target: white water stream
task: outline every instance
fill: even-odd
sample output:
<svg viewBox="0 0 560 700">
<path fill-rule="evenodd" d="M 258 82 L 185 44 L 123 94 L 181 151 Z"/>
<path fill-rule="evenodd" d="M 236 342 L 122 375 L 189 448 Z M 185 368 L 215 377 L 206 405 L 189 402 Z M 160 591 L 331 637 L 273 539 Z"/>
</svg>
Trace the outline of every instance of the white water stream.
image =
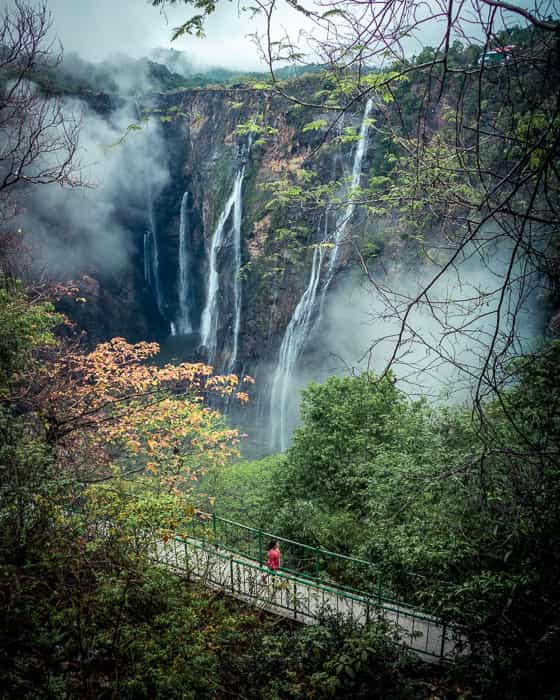
<svg viewBox="0 0 560 700">
<path fill-rule="evenodd" d="M 245 162 L 236 174 L 232 191 L 220 216 L 212 240 L 209 261 L 209 275 L 206 305 L 202 314 L 201 323 L 201 344 L 206 347 L 208 355 L 208 362 L 212 363 L 215 359 L 217 347 L 217 338 L 219 323 L 219 309 L 220 277 L 218 266 L 218 256 L 225 242 L 227 232 L 226 224 L 233 211 L 232 234 L 232 243 L 234 256 L 233 275 L 233 330 L 232 349 L 227 365 L 227 370 L 231 371 L 236 363 L 238 351 L 238 341 L 241 322 L 241 282 L 240 275 L 241 261 L 242 189 L 246 166 Z M 251 148 L 249 143 L 247 149 Z"/>
<path fill-rule="evenodd" d="M 172 334 L 187 334 L 192 333 L 192 318 L 190 306 L 190 286 L 189 271 L 190 257 L 188 247 L 187 235 L 188 231 L 188 219 L 187 210 L 189 193 L 185 192 L 182 198 L 180 210 L 179 239 L 179 262 L 178 287 L 179 313 L 175 323 L 176 324 L 172 324 Z"/>
<path fill-rule="evenodd" d="M 336 219 L 336 226 L 332 242 L 334 246 L 330 251 L 329 259 L 326 276 L 323 285 L 321 299 L 321 308 L 323 304 L 325 295 L 336 273 L 336 266 L 339 258 L 341 246 L 344 242 L 356 208 L 355 194 L 361 180 L 363 159 L 368 147 L 369 123 L 369 118 L 373 104 L 372 99 L 367 100 L 362 120 L 359 137 L 354 155 L 351 179 L 348 194 L 348 201 L 345 207 Z"/>
<path fill-rule="evenodd" d="M 349 200 L 341 214 L 337 216 L 334 236 L 330 236 L 328 230 L 328 208 L 325 215 L 322 241 L 315 248 L 309 282 L 296 307 L 284 334 L 274 375 L 270 400 L 270 448 L 286 451 L 288 446 L 290 427 L 288 423 L 288 412 L 290 401 L 291 380 L 299 357 L 304 349 L 309 334 L 313 326 L 319 323 L 327 290 L 334 277 L 341 247 L 344 241 L 356 207 L 355 198 L 355 191 L 359 187 L 364 155 L 367 151 L 369 119 L 372 107 L 371 98 L 366 104 L 362 120 L 359 137 L 354 155 L 351 180 L 348 195 Z M 327 270 L 321 286 L 321 275 L 326 244 L 330 245 Z M 313 318 L 319 289 L 320 295 L 318 317 L 314 322 Z"/>
<path fill-rule="evenodd" d="M 320 279 L 325 247 L 319 243 L 315 248 L 309 283 L 298 303 L 288 325 L 281 345 L 278 362 L 274 376 L 271 395 L 271 430 L 270 441 L 272 449 L 276 447 L 283 451 L 287 448 L 288 434 L 287 417 L 288 393 L 290 386 L 290 380 L 298 358 L 305 345 L 312 320 L 312 315 Z"/>
<path fill-rule="evenodd" d="M 232 240 L 234 253 L 234 267 L 233 278 L 234 300 L 234 313 L 233 346 L 228 365 L 228 372 L 232 372 L 235 366 L 237 360 L 239 339 L 239 335 L 241 320 L 241 267 L 242 263 L 241 246 L 242 210 L 242 185 L 245 167 L 243 166 L 238 186 L 238 192 L 236 192 L 236 187 L 234 187 L 234 192 L 236 196 L 236 200 L 234 204 Z"/>
<path fill-rule="evenodd" d="M 150 237 L 150 231 L 146 230 L 144 234 L 143 245 L 144 274 L 144 279 L 147 285 L 151 285 L 151 261 L 150 244 L 151 246 Z"/>
<path fill-rule="evenodd" d="M 153 187 L 153 183 L 149 175 L 145 179 L 148 204 L 148 211 L 149 229 L 145 232 L 143 244 L 144 266 L 144 277 L 146 282 L 153 291 L 158 310 L 163 316 L 163 300 L 159 272 L 159 252 L 157 236 Z M 142 119 L 142 111 L 138 102 L 134 100 L 134 115 L 137 121 Z"/>
<path fill-rule="evenodd" d="M 148 197 L 148 212 L 150 227 L 148 238 L 149 245 L 144 248 L 148 248 L 150 256 L 149 260 L 150 278 L 151 284 L 155 297 L 158 310 L 163 316 L 163 300 L 160 281 L 159 260 L 159 252 L 155 217 L 153 187 L 148 177 L 147 187 Z"/>
</svg>

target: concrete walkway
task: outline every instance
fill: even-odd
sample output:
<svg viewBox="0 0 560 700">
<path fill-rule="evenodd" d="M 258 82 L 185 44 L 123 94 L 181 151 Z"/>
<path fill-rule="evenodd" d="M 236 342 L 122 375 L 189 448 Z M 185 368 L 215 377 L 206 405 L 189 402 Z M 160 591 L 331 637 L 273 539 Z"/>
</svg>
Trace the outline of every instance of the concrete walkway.
<svg viewBox="0 0 560 700">
<path fill-rule="evenodd" d="M 197 580 L 207 586 L 274 614 L 306 624 L 314 624 L 326 614 L 337 614 L 360 625 L 376 620 L 385 620 L 395 624 L 397 636 L 401 642 L 425 659 L 432 661 L 446 659 L 463 650 L 465 641 L 458 631 L 442 623 L 436 618 L 414 609 L 390 601 L 348 592 L 334 584 L 327 586 L 306 578 L 284 572 L 272 575 L 256 561 L 218 548 L 211 544 L 191 538 L 177 539 L 156 542 L 153 547 L 152 558 L 154 562 L 164 565 L 191 580 Z"/>
</svg>

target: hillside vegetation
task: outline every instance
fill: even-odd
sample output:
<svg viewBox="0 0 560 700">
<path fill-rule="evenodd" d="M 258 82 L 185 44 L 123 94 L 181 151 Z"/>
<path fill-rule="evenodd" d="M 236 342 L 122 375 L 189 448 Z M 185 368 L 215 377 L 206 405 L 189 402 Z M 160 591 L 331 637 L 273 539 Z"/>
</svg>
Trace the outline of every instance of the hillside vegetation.
<svg viewBox="0 0 560 700">
<path fill-rule="evenodd" d="M 389 296 L 379 280 L 385 246 L 424 262 L 439 263 L 431 244 L 441 243 L 440 270 L 471 244 L 487 256 L 498 238 L 510 254 L 505 272 L 495 275 L 494 307 L 483 290 L 472 299 L 477 319 L 492 315 L 491 330 L 469 336 L 471 323 L 440 309 L 425 290 L 418 297 L 441 322 L 441 337 L 455 334 L 484 346 L 474 369 L 460 352 L 444 359 L 471 379 L 472 401 L 461 405 L 408 396 L 391 366 L 381 373 L 354 371 L 309 385 L 301 397 L 301 422 L 289 450 L 254 461 L 241 460 L 241 431 L 229 425 L 223 409 L 249 404 L 253 378 L 219 371 L 203 361 L 165 362 L 157 343 L 116 338 L 96 344 L 58 310 L 86 303 L 75 283 L 50 283 L 31 274 L 26 238 L 12 223 L 26 187 L 83 185 L 71 175 L 77 137 L 58 110 L 57 93 L 119 89 L 104 66 L 87 78 L 62 73 L 33 55 L 0 64 L 0 128 L 6 136 L 0 149 L 0 377 L 0 698 L 180 698 L 357 698 L 407 699 L 554 698 L 560 694 L 557 666 L 560 650 L 560 344 L 547 321 L 558 307 L 557 160 L 558 149 L 557 38 L 545 40 L 539 27 L 513 32 L 523 51 L 513 79 L 505 63 L 481 78 L 476 91 L 464 87 L 481 54 L 475 47 L 452 43 L 440 65 L 437 50 L 427 49 L 404 66 L 397 62 L 385 71 L 327 73 L 323 65 L 279 83 L 296 100 L 314 90 L 329 108 L 362 99 L 363 82 L 380 103 L 378 146 L 362 187 L 351 193 L 370 218 L 381 217 L 387 228 L 353 236 L 351 256 L 377 294 Z M 199 508 L 288 539 L 369 561 L 368 569 L 325 567 L 325 579 L 371 592 L 373 582 L 393 597 L 459 626 L 467 643 L 448 664 L 428 666 L 401 646 L 396 629 L 387 621 L 358 627 L 331 613 L 309 628 L 291 624 L 153 565 L 150 555 L 154 540 L 167 542 L 194 520 Z M 315 213 L 332 200 L 334 185 L 326 186 L 303 157 L 259 192 L 272 220 L 270 247 L 253 271 L 260 292 L 274 274 L 285 280 L 277 256 L 310 258 L 309 229 L 282 227 L 294 212 Z M 515 333 L 519 299 L 535 295 L 547 322 L 529 346 Z M 294 132 L 308 151 L 320 150 L 330 129 L 324 120 L 306 121 L 314 109 L 303 105 Z M 199 78 L 148 60 L 151 87 L 171 91 L 198 84 Z M 265 120 L 239 123 L 240 136 L 275 136 Z M 416 302 L 397 288 L 402 334 L 410 329 L 409 313 Z M 238 80 L 219 68 L 199 79 L 204 83 Z M 335 144 L 357 142 L 356 128 L 334 134 Z M 533 64 L 535 45 L 549 68 L 546 80 Z M 464 134 L 492 129 L 484 148 Z M 60 168 L 44 165 L 49 153 L 67 155 Z M 418 120 L 419 110 L 439 92 L 438 105 Z M 177 110 L 157 113 L 164 124 L 182 117 Z M 253 91 L 267 95 L 280 85 L 254 85 Z M 429 73 L 412 73 L 427 61 L 435 61 Z M 41 11 L 25 6 L 31 17 L 40 22 Z M 21 77 L 21 93 L 13 89 L 14 74 Z M 49 89 L 50 103 L 32 80 Z M 395 359 L 404 342 L 397 336 Z M 464 67 L 466 74 L 444 71 Z"/>
</svg>

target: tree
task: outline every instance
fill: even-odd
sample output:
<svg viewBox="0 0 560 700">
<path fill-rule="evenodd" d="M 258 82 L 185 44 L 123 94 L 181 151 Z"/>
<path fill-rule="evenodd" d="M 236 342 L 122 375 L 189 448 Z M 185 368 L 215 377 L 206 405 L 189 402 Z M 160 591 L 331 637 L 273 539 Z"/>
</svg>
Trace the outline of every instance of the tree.
<svg viewBox="0 0 560 700">
<path fill-rule="evenodd" d="M 44 428 L 46 442 L 52 445 L 58 460 L 85 481 L 104 479 L 111 476 L 110 465 L 121 465 L 124 471 L 140 472 L 146 469 L 158 475 L 161 469 L 171 482 L 190 480 L 206 464 L 223 461 L 231 454 L 228 445 L 237 443 L 237 431 L 230 430 L 221 422 L 219 414 L 204 405 L 203 397 L 213 393 L 246 401 L 247 395 L 239 389 L 236 375 L 214 376 L 213 369 L 200 363 L 186 363 L 160 366 L 150 361 L 160 351 L 157 343 L 142 342 L 132 345 L 119 337 L 98 346 L 89 354 L 61 343 L 36 372 L 23 392 L 28 408 L 37 414 Z"/>
<path fill-rule="evenodd" d="M 296 429 L 293 446 L 289 453 L 289 460 L 299 472 L 300 477 L 297 489 L 301 493 L 321 494 L 333 508 L 336 503 L 357 504 L 360 500 L 359 474 L 371 462 L 376 451 L 393 442 L 401 429 L 407 407 L 404 395 L 395 386 L 390 376 L 379 382 L 373 372 L 354 377 L 331 377 L 324 384 L 318 385 L 313 384 L 303 391 L 301 406 L 302 427 Z"/>
<path fill-rule="evenodd" d="M 295 432 L 293 445 L 287 454 L 286 465 L 276 471 L 274 481 L 268 488 L 269 500 L 273 498 L 277 505 L 270 527 L 287 537 L 347 553 L 356 552 L 365 535 L 363 519 L 368 509 L 368 493 L 370 486 L 379 476 L 378 458 L 385 453 L 395 454 L 404 449 L 413 431 L 411 425 L 418 427 L 423 423 L 423 403 L 409 405 L 403 393 L 397 389 L 391 377 L 380 380 L 371 372 L 359 376 L 330 378 L 322 385 L 311 384 L 302 394 L 301 414 L 303 423 Z M 416 449 L 420 452 L 420 430 Z"/>
<path fill-rule="evenodd" d="M 156 538 L 168 538 L 194 514 L 190 487 L 209 465 L 215 466 L 237 453 L 238 432 L 227 427 L 217 412 L 205 405 L 205 398 L 215 393 L 246 399 L 235 377 L 218 377 L 205 365 L 156 366 L 148 363 L 159 347 L 144 342 L 134 346 L 118 338 L 86 354 L 54 334 L 62 320 L 50 303 L 31 299 L 21 285 L 4 279 L 0 299 L 0 594 L 2 623 L 0 664 L 7 693 L 28 696 L 64 686 L 77 687 L 76 696 L 86 697 L 109 658 L 116 668 L 141 655 L 134 642 L 143 629 L 137 616 L 150 625 L 155 608 L 173 611 L 173 599 L 166 601 L 162 590 L 175 597 L 177 584 L 151 567 L 150 552 Z M 170 611 L 169 622 L 185 632 L 184 620 L 195 613 L 181 608 L 180 619 Z M 81 659 L 78 672 L 60 666 L 61 658 Z M 170 634 L 162 644 L 176 659 L 176 636 Z M 187 595 L 178 606 L 196 605 Z M 154 629 L 162 622 L 156 614 Z M 163 652 L 155 643 L 154 655 Z"/>
<path fill-rule="evenodd" d="M 49 449 L 37 435 L 20 411 L 13 409 L 13 398 L 18 392 L 18 381 L 23 373 L 32 371 L 35 355 L 40 348 L 51 347 L 56 342 L 52 331 L 60 318 L 49 303 L 30 304 L 20 285 L 9 283 L 0 277 L 3 285 L 0 289 L 0 462 L 2 476 L 0 490 L 0 514 L 3 536 L 0 541 L 0 558 L 18 555 L 31 533 L 36 531 L 44 521 L 44 513 L 41 496 L 47 498 L 58 492 L 59 482 L 53 479 L 53 465 Z"/>
<path fill-rule="evenodd" d="M 53 183 L 71 187 L 84 185 L 77 160 L 79 120 L 66 114 L 60 98 L 54 97 L 47 99 L 32 81 L 35 72 L 58 65 L 62 59 L 62 50 L 47 40 L 52 18 L 46 4 L 34 5 L 21 0 L 15 0 L 12 9 L 4 9 L 0 22 L 0 221 L 4 226 L 17 212 L 26 186 Z"/>
<path fill-rule="evenodd" d="M 560 346 L 556 341 L 535 354 L 512 362 L 509 387 L 485 406 L 488 432 L 482 434 L 473 428 L 468 408 L 430 408 L 424 401 L 408 405 L 393 386 L 379 392 L 380 384 L 367 376 L 349 379 L 332 378 L 322 386 L 311 386 L 304 396 L 303 423 L 287 456 L 287 463 L 268 488 L 269 500 L 275 502 L 274 531 L 287 537 L 348 553 L 372 563 L 368 568 L 346 566 L 331 572 L 335 579 L 362 589 L 381 580 L 386 596 L 406 601 L 464 627 L 476 662 L 491 665 L 495 676 L 486 680 L 512 689 L 512 697 L 522 697 L 532 683 L 544 688 L 558 650 L 559 590 L 558 524 L 560 501 L 558 369 Z"/>
</svg>

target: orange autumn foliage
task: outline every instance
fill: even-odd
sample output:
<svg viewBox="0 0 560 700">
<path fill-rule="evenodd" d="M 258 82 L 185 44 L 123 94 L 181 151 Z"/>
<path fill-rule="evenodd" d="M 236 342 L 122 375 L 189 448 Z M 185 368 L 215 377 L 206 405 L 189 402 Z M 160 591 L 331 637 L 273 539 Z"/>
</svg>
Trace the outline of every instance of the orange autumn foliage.
<svg viewBox="0 0 560 700">
<path fill-rule="evenodd" d="M 158 344 L 145 342 L 131 344 L 119 337 L 98 346 L 90 353 L 70 351 L 63 346 L 39 368 L 34 381 L 32 399 L 60 464 L 70 465 L 83 480 L 100 480 L 116 472 L 150 472 L 164 488 L 183 489 L 210 465 L 223 464 L 238 452 L 239 436 L 237 431 L 226 427 L 219 412 L 204 404 L 210 395 L 233 397 L 242 402 L 249 400 L 246 392 L 239 390 L 240 382 L 236 375 L 215 375 L 213 368 L 202 363 L 154 364 L 159 349 Z"/>
</svg>

